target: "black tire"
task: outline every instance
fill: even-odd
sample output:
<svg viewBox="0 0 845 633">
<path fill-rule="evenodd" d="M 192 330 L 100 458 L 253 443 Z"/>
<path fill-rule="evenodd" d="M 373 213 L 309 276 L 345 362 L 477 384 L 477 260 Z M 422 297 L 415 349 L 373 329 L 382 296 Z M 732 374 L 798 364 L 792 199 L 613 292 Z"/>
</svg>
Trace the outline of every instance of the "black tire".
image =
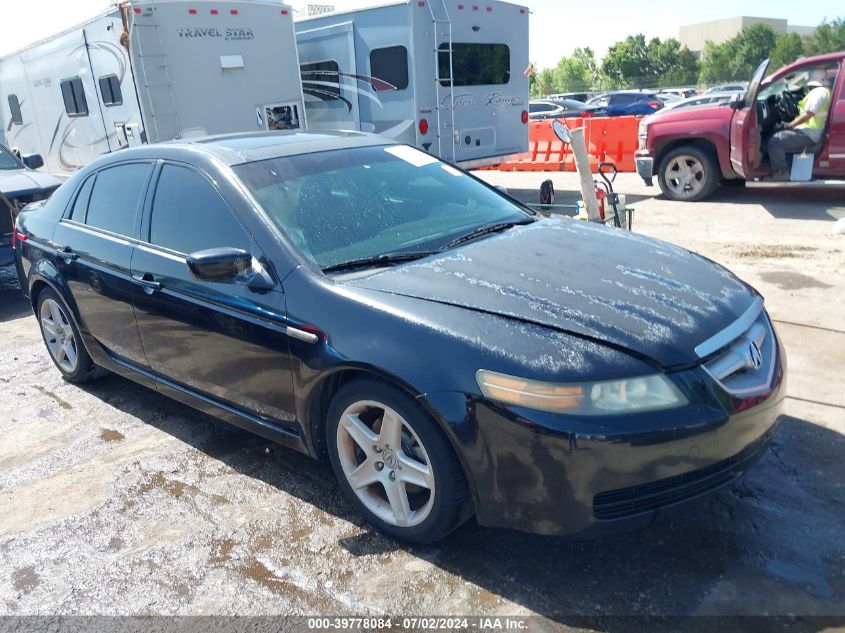
<svg viewBox="0 0 845 633">
<path fill-rule="evenodd" d="M 332 466 L 341 488 L 346 495 L 371 524 L 395 539 L 415 544 L 425 544 L 441 539 L 459 526 L 472 515 L 472 504 L 464 472 L 451 445 L 443 432 L 427 412 L 404 391 L 386 382 L 373 378 L 360 378 L 349 382 L 336 393 L 331 403 L 325 427 L 328 452 Z M 406 426 L 411 428 L 418 438 L 428 457 L 434 479 L 433 501 L 426 517 L 421 523 L 408 527 L 402 527 L 385 521 L 364 505 L 350 484 L 344 471 L 339 452 L 338 428 L 342 414 L 350 407 L 363 401 L 372 401 L 388 406 L 402 417 Z M 384 492 L 385 488 L 379 483 L 367 488 Z"/>
<path fill-rule="evenodd" d="M 718 185 L 721 175 L 720 169 L 711 153 L 697 146 L 688 145 L 676 148 L 670 151 L 661 159 L 657 173 L 659 186 L 664 195 L 671 200 L 693 202 L 703 200 L 712 195 Z M 676 168 L 683 164 L 695 172 L 694 182 L 682 183 L 680 179 L 672 176 L 678 173 Z"/>
<path fill-rule="evenodd" d="M 45 288 L 38 294 L 36 313 L 41 333 L 51 359 L 66 381 L 73 383 L 82 383 L 99 378 L 107 374 L 107 370 L 96 365 L 88 353 L 82 340 L 76 323 L 70 310 L 60 295 L 50 288 Z M 56 340 L 46 330 L 42 317 L 42 311 L 47 301 L 51 301 L 58 305 L 71 330 L 75 341 L 76 359 L 75 365 L 71 370 L 66 366 L 62 366 L 51 350 L 51 341 Z"/>
</svg>

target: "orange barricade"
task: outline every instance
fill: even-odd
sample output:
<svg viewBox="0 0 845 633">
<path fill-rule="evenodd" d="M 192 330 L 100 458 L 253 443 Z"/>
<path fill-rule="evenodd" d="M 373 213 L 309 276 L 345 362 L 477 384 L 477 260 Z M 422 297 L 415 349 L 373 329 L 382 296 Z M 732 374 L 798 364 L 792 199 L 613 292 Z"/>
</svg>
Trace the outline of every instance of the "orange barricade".
<svg viewBox="0 0 845 633">
<path fill-rule="evenodd" d="M 635 172 L 634 153 L 638 146 L 637 128 L 642 117 L 628 116 L 615 117 L 575 117 L 560 120 L 571 129 L 583 127 L 591 166 L 594 171 L 599 162 L 613 162 L 621 172 Z M 575 165 L 570 146 L 562 143 L 552 131 L 551 120 L 529 122 L 529 152 L 513 160 L 498 165 L 498 169 L 504 171 L 575 171 Z"/>
</svg>

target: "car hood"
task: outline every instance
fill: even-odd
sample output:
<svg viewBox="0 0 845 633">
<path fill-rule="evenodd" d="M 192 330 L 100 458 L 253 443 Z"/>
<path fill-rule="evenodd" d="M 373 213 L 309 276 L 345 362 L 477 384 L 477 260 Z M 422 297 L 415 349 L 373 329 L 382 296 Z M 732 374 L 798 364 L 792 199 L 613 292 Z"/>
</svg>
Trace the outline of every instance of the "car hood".
<svg viewBox="0 0 845 633">
<path fill-rule="evenodd" d="M 21 169 L 19 170 L 0 170 L 0 190 L 9 198 L 46 189 L 54 189 L 60 185 L 61 181 L 52 176 L 34 171 L 30 170 Z"/>
<path fill-rule="evenodd" d="M 680 122 L 693 121 L 697 123 L 715 120 L 722 121 L 731 119 L 733 111 L 727 102 L 715 104 L 704 104 L 699 106 L 689 107 L 669 107 L 659 110 L 642 120 L 648 124 L 658 121 L 662 123 L 667 122 Z"/>
<path fill-rule="evenodd" d="M 567 219 L 549 219 L 521 226 L 442 254 L 341 282 L 352 286 L 434 301 L 511 318 L 594 339 L 631 352 L 667 368 L 697 363 L 695 347 L 733 322 L 747 310 L 756 296 L 753 290 L 724 268 L 707 259 L 672 245 L 632 233 Z"/>
</svg>

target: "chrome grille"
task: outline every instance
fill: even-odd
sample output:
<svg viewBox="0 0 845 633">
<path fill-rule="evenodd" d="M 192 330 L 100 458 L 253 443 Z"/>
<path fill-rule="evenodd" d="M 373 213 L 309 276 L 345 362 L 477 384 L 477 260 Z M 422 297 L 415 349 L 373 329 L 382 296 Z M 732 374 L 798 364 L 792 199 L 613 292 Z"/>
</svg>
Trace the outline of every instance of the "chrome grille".
<svg viewBox="0 0 845 633">
<path fill-rule="evenodd" d="M 775 364 L 776 343 L 774 333 L 768 317 L 760 304 L 758 314 L 745 330 L 721 349 L 703 365 L 704 369 L 729 392 L 735 395 L 748 395 L 766 389 L 771 382 Z"/>
</svg>

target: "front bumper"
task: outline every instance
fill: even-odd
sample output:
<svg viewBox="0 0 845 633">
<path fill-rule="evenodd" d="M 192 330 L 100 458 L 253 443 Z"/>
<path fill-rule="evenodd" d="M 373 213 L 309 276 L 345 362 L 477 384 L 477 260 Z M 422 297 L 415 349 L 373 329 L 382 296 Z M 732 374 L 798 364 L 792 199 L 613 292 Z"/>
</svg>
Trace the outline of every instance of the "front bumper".
<svg viewBox="0 0 845 633">
<path fill-rule="evenodd" d="M 654 164 L 654 159 L 649 155 L 647 150 L 638 150 L 635 154 L 635 161 L 637 173 L 644 181 L 646 185 L 651 186 L 653 185 Z"/>
<path fill-rule="evenodd" d="M 480 524 L 546 534 L 595 535 L 650 522 L 661 510 L 710 493 L 737 480 L 764 452 L 774 433 L 785 393 L 785 358 L 778 340 L 775 370 L 765 392 L 739 400 L 727 393 L 701 367 L 676 375 L 688 394 L 695 394 L 699 402 L 679 409 L 598 420 L 582 418 L 561 421 L 562 416 L 503 408 L 484 401 L 473 406 L 479 435 L 472 450 L 465 454 L 474 484 L 477 518 Z"/>
</svg>

